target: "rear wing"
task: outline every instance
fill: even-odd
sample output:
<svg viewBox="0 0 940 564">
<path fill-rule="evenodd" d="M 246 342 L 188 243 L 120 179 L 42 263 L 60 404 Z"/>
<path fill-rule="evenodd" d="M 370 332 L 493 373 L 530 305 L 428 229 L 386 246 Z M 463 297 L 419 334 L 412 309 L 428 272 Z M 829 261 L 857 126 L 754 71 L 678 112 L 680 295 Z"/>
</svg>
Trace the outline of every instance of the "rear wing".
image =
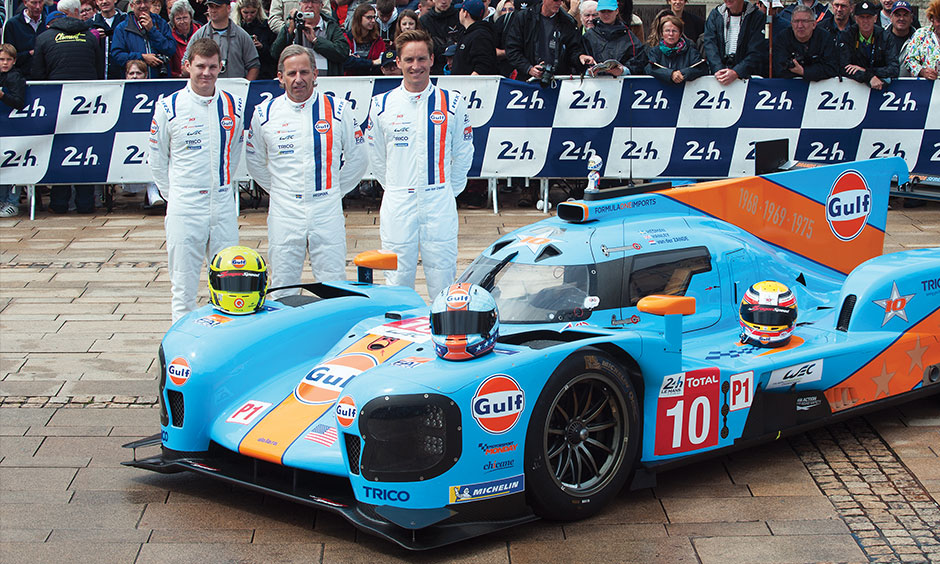
<svg viewBox="0 0 940 564">
<path fill-rule="evenodd" d="M 882 254 L 890 188 L 909 183 L 909 175 L 905 161 L 897 157 L 814 167 L 796 166 L 790 170 L 751 177 L 728 179 L 677 187 L 659 193 L 697 211 L 730 223 L 783 250 L 794 253 L 845 275 L 864 261 Z"/>
</svg>

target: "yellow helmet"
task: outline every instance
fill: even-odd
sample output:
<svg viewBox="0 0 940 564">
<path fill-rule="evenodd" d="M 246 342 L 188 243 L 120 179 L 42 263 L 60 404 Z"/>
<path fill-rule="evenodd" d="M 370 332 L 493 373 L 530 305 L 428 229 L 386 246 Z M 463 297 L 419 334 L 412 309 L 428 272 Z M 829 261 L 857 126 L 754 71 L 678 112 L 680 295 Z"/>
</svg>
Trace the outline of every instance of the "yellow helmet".
<svg viewBox="0 0 940 564">
<path fill-rule="evenodd" d="M 263 258 L 256 250 L 243 246 L 232 246 L 219 251 L 212 259 L 209 266 L 208 282 L 211 302 L 216 309 L 229 314 L 242 315 L 254 313 L 263 307 L 268 286 L 267 267 Z"/>
</svg>

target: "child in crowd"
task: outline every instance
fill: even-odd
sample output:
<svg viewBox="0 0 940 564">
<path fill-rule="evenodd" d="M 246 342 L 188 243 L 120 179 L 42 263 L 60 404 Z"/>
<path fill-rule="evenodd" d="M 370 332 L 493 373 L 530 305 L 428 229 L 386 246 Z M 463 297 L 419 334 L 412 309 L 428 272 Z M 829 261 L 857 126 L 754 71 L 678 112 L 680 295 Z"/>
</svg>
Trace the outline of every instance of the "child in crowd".
<svg viewBox="0 0 940 564">
<path fill-rule="evenodd" d="M 161 196 L 155 184 L 152 182 L 148 183 L 132 183 L 123 185 L 123 192 L 128 193 L 136 193 L 146 190 L 144 207 L 148 209 L 158 206 L 165 205 L 165 201 Z M 143 80 L 148 78 L 148 69 L 146 64 L 141 60 L 130 60 L 126 63 L 125 70 L 125 76 L 126 80 Z"/>
<path fill-rule="evenodd" d="M 24 77 L 17 69 L 13 68 L 16 60 L 17 50 L 12 44 L 4 43 L 0 46 L 0 101 L 11 108 L 20 109 L 24 108 L 26 84 Z M 9 185 L 0 185 L 0 217 L 16 217 L 19 213 L 19 195 L 16 187 Z"/>
</svg>

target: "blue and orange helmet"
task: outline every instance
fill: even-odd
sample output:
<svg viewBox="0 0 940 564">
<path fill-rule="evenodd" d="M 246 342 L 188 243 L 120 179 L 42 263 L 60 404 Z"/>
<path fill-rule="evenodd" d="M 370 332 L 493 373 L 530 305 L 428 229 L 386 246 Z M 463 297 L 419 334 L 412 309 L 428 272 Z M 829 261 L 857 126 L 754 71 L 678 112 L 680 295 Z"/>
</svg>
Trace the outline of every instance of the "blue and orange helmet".
<svg viewBox="0 0 940 564">
<path fill-rule="evenodd" d="M 496 342 L 499 327 L 497 305 L 491 294 L 481 287 L 470 283 L 460 283 L 451 285 L 436 296 L 431 305 L 430 326 L 436 354 L 445 360 L 466 360 L 483 356 L 492 350 Z"/>
<path fill-rule="evenodd" d="M 740 305 L 739 313 L 742 330 L 741 342 L 763 347 L 780 347 L 789 342 L 797 317 L 797 303 L 795 294 L 784 284 L 774 281 L 762 281 L 752 285 L 745 294 Z"/>
</svg>

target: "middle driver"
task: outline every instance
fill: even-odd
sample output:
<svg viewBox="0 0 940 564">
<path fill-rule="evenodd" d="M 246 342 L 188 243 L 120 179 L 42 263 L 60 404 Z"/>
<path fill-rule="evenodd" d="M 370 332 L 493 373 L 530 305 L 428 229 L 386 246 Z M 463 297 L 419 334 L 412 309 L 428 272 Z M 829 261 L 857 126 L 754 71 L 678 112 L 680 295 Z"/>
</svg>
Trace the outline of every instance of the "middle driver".
<svg viewBox="0 0 940 564">
<path fill-rule="evenodd" d="M 300 283 L 305 254 L 309 252 L 311 268 L 318 281 L 345 280 L 346 241 L 342 197 L 358 185 L 365 171 L 368 161 L 364 139 L 348 102 L 316 91 L 317 70 L 313 53 L 306 48 L 292 44 L 283 50 L 278 63 L 278 78 L 286 94 L 256 106 L 246 144 L 246 160 L 249 174 L 270 193 L 268 220 L 269 259 L 272 288 Z"/>
</svg>

